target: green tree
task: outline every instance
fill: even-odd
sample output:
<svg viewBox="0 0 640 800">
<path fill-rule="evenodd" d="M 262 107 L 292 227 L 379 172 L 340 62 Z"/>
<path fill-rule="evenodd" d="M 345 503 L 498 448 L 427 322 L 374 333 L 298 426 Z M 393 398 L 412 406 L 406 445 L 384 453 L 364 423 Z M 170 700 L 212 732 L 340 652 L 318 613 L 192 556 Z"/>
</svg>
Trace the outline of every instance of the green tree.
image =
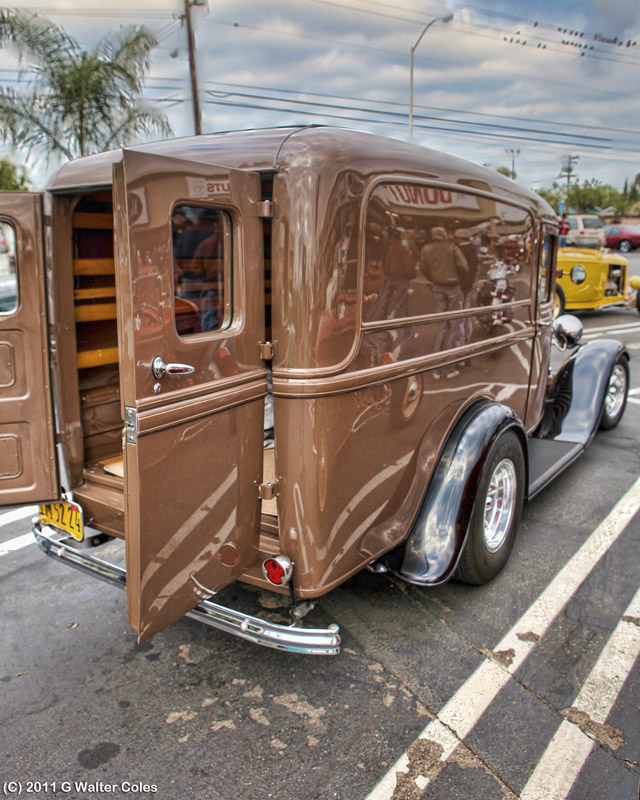
<svg viewBox="0 0 640 800">
<path fill-rule="evenodd" d="M 85 51 L 62 29 L 43 17 L 17 9 L 0 9 L 0 45 L 16 47 L 21 64 L 27 61 L 33 74 L 26 92 L 19 93 L 10 88 L 0 88 L 0 137 L 14 146 L 44 154 L 47 159 L 53 155 L 71 158 L 124 145 L 141 135 L 169 134 L 170 127 L 165 117 L 143 106 L 139 98 L 144 77 L 150 65 L 150 53 L 158 42 L 143 26 L 127 26 L 102 38 L 93 51 Z"/>
<path fill-rule="evenodd" d="M 0 190 L 7 191 L 28 191 L 29 187 L 29 183 L 24 170 L 20 170 L 7 158 L 0 159 Z"/>
<path fill-rule="evenodd" d="M 514 172 L 513 175 L 510 168 L 505 166 L 500 166 L 495 170 L 499 173 L 507 177 L 514 179 L 514 181 L 518 174 Z"/>
<path fill-rule="evenodd" d="M 560 201 L 565 199 L 565 193 L 561 187 L 556 183 L 554 183 L 551 189 L 541 188 L 535 191 L 548 202 L 555 211 L 558 211 L 559 203 Z"/>
</svg>

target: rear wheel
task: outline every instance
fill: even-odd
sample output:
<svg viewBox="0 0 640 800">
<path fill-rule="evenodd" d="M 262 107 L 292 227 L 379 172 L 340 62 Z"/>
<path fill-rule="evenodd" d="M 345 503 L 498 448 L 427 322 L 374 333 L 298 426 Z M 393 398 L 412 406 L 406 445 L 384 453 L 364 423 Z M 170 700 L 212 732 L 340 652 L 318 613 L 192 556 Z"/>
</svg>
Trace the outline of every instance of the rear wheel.
<svg viewBox="0 0 640 800">
<path fill-rule="evenodd" d="M 563 289 L 559 286 L 556 286 L 555 291 L 553 310 L 554 314 L 554 319 L 558 317 L 564 313 L 565 309 L 565 297 Z"/>
<path fill-rule="evenodd" d="M 524 455 L 517 435 L 512 431 L 507 431 L 496 440 L 490 450 L 484 465 L 482 475 L 473 507 L 466 544 L 457 568 L 456 577 L 464 583 L 479 585 L 487 582 L 496 576 L 506 564 L 515 540 L 523 506 L 525 472 Z"/>
<path fill-rule="evenodd" d="M 625 253 L 631 252 L 632 246 L 630 240 L 622 239 L 619 244 L 619 248 L 620 252 Z"/>
<path fill-rule="evenodd" d="M 600 424 L 600 428 L 604 430 L 610 430 L 616 427 L 623 415 L 626 406 L 629 380 L 629 375 L 628 362 L 625 356 L 621 355 L 618 358 L 611 371 L 605 397 L 603 413 Z"/>
</svg>

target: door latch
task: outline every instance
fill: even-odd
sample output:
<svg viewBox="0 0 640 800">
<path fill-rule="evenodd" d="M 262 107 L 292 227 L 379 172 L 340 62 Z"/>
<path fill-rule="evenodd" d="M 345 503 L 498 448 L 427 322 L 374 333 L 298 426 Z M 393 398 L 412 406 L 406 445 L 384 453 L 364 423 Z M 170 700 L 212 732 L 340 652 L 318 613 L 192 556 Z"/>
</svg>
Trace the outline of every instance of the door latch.
<svg viewBox="0 0 640 800">
<path fill-rule="evenodd" d="M 138 430 L 138 421 L 136 408 L 125 407 L 125 442 L 133 444 L 137 444 Z"/>
</svg>

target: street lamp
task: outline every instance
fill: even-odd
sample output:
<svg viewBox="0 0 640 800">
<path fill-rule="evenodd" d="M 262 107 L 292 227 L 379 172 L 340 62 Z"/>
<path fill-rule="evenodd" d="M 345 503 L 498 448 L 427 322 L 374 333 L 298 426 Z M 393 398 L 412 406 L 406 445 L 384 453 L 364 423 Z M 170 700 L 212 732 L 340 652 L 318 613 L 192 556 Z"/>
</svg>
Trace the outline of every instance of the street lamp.
<svg viewBox="0 0 640 800">
<path fill-rule="evenodd" d="M 414 53 L 428 29 L 435 23 L 439 21 L 446 23 L 450 22 L 454 16 L 453 12 L 446 13 L 446 15 L 432 19 L 424 28 L 421 33 L 415 44 L 411 49 L 410 72 L 410 94 L 409 117 L 409 138 L 411 141 L 413 130 L 413 91 L 414 59 Z"/>
<path fill-rule="evenodd" d="M 515 158 L 520 155 L 520 149 L 505 148 L 505 153 L 510 154 L 512 158 L 511 175 L 512 180 L 515 180 Z"/>
</svg>

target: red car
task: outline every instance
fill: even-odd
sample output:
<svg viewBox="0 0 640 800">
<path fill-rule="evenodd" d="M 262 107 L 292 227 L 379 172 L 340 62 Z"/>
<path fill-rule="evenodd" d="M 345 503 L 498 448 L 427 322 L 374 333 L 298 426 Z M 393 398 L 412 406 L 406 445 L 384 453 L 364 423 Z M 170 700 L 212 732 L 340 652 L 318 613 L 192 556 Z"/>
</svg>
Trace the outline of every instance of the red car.
<svg viewBox="0 0 640 800">
<path fill-rule="evenodd" d="M 640 226 L 636 225 L 630 225 L 614 224 L 605 227 L 605 246 L 611 248 L 619 249 L 622 253 L 627 253 L 640 246 Z"/>
</svg>

